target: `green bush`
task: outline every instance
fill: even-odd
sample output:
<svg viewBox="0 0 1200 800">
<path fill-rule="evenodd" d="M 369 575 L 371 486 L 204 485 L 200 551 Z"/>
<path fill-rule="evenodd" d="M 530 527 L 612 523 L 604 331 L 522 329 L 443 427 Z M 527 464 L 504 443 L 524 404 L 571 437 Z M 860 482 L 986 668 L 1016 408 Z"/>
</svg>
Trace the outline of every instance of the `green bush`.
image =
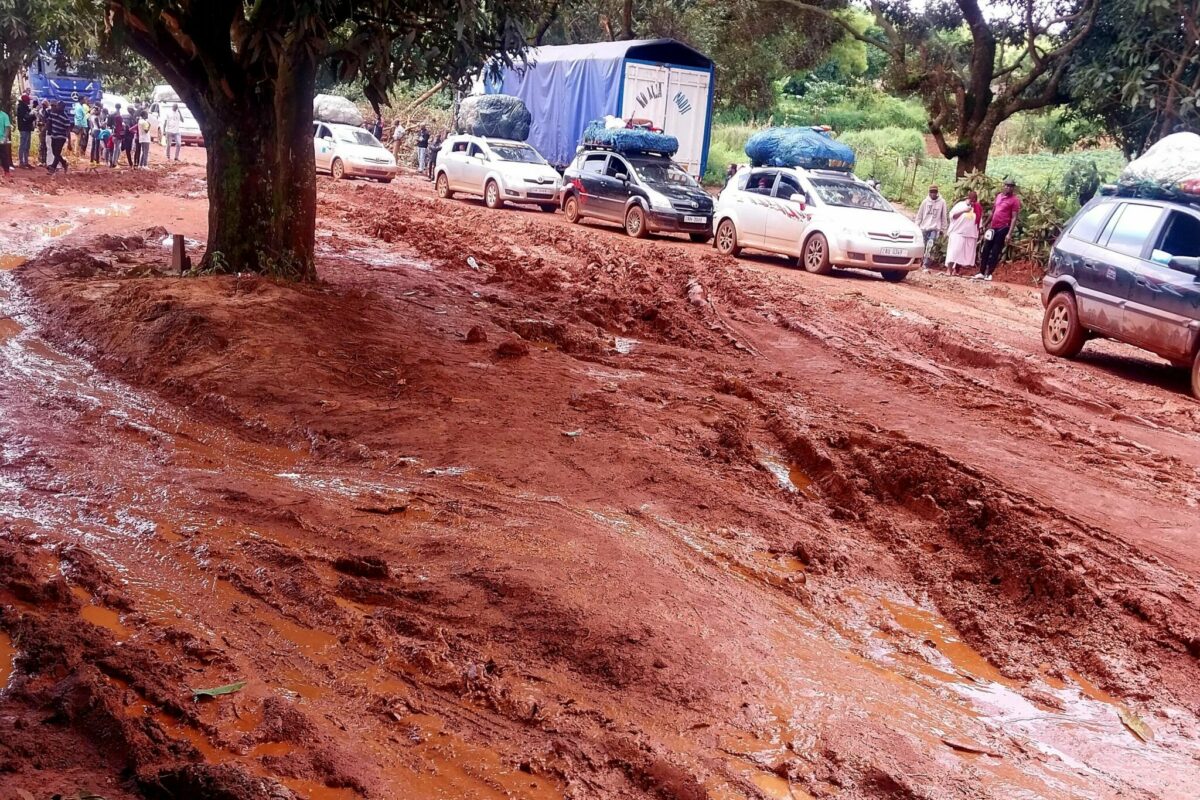
<svg viewBox="0 0 1200 800">
<path fill-rule="evenodd" d="M 878 129 L 872 129 L 847 132 L 837 137 L 843 142 L 854 148 L 856 152 L 877 153 L 893 153 L 902 158 L 922 158 L 925 152 L 925 141 L 923 135 L 917 130 L 889 127 Z"/>
<path fill-rule="evenodd" d="M 849 86 L 828 82 L 816 82 L 809 85 L 803 96 L 786 95 L 779 101 L 774 123 L 784 125 L 828 125 L 838 132 L 891 127 L 915 130 L 926 130 L 928 117 L 924 108 L 918 101 L 893 97 L 870 85 Z"/>
</svg>

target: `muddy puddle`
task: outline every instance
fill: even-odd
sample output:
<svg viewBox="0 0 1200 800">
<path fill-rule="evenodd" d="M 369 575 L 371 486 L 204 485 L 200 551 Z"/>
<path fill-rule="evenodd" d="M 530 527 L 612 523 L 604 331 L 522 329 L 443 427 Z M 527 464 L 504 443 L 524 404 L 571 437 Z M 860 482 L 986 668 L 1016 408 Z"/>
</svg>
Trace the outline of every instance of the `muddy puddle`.
<svg viewBox="0 0 1200 800">
<path fill-rule="evenodd" d="M 759 463 L 774 477 L 781 488 L 790 493 L 798 494 L 809 499 L 815 499 L 820 495 L 813 480 L 799 465 L 787 462 L 772 452 L 764 450 L 759 453 Z"/>
</svg>

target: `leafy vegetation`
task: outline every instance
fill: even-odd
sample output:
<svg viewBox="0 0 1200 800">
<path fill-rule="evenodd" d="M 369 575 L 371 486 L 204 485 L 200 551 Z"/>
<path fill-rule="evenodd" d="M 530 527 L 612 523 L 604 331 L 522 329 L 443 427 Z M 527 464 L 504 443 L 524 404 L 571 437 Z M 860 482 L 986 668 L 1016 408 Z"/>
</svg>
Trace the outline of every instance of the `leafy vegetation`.
<svg viewBox="0 0 1200 800">
<path fill-rule="evenodd" d="M 782 96 L 774 114 L 777 125 L 829 125 L 838 131 L 853 131 L 890 127 L 924 131 L 928 128 L 928 117 L 925 110 L 919 102 L 890 95 L 871 85 L 848 85 L 819 81 L 806 84 L 802 96 L 786 95 Z"/>
</svg>

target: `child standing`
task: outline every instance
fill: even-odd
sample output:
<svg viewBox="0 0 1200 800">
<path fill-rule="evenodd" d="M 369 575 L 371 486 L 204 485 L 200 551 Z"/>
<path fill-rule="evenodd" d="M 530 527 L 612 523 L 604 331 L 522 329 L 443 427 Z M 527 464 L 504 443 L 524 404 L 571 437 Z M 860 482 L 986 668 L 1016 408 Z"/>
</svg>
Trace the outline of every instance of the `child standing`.
<svg viewBox="0 0 1200 800">
<path fill-rule="evenodd" d="M 111 167 L 115 167 L 117 155 L 116 140 L 110 120 L 101 130 L 99 134 L 100 145 L 104 148 L 105 158 L 105 162 Z"/>
</svg>

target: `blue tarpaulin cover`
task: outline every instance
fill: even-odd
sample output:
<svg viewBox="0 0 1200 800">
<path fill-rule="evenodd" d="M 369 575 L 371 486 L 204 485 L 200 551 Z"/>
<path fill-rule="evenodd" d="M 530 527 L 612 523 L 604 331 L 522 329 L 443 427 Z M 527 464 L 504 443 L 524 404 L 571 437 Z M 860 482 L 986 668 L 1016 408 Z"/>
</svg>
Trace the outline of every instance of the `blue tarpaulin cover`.
<svg viewBox="0 0 1200 800">
<path fill-rule="evenodd" d="M 469 96 L 462 100 L 456 121 L 459 132 L 482 137 L 525 141 L 529 135 L 532 117 L 526 105 L 520 98 L 503 94 Z"/>
<path fill-rule="evenodd" d="M 582 143 L 610 148 L 621 153 L 658 153 L 671 156 L 678 151 L 679 143 L 676 137 L 643 129 L 615 128 L 606 128 L 604 120 L 593 120 L 586 128 L 582 137 Z"/>
<path fill-rule="evenodd" d="M 827 132 L 810 128 L 794 128 L 774 127 L 753 134 L 746 143 L 745 152 L 755 166 L 765 166 L 851 169 L 855 162 L 855 152 L 847 145 L 837 141 Z"/>
</svg>

